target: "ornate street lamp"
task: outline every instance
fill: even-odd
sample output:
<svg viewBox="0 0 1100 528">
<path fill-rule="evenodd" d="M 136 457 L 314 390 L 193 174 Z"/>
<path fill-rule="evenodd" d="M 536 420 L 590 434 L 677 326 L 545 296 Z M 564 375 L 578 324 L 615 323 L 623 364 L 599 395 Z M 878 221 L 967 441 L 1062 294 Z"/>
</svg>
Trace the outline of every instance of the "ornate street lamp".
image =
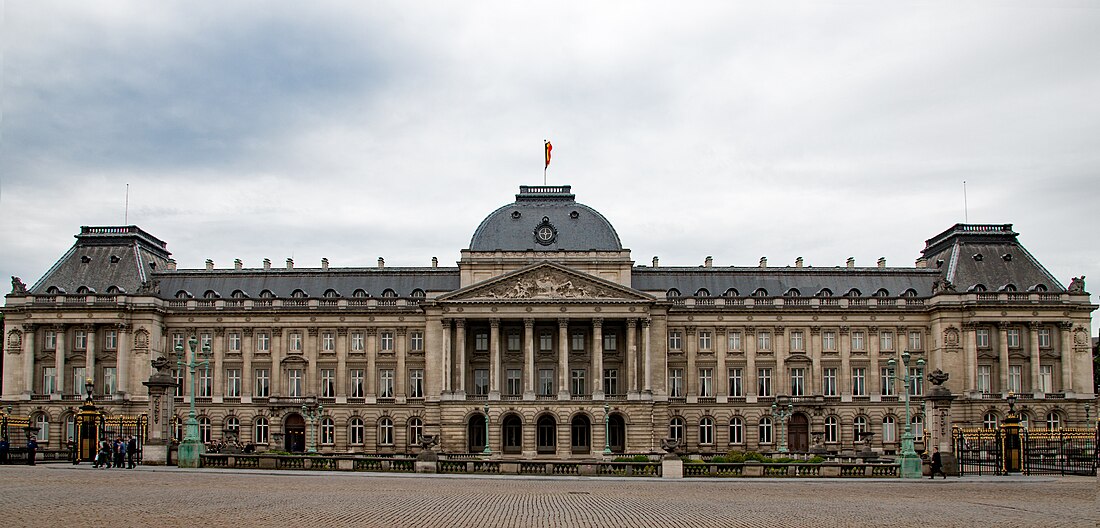
<svg viewBox="0 0 1100 528">
<path fill-rule="evenodd" d="M 84 384 L 86 395 L 84 402 L 76 416 L 75 422 L 76 432 L 76 461 L 94 460 L 98 445 L 97 430 L 96 426 L 101 413 L 95 405 L 93 400 L 94 388 L 93 378 L 88 377 Z"/>
<path fill-rule="evenodd" d="M 609 441 L 609 404 L 605 402 L 604 406 L 605 420 L 605 445 L 603 453 L 604 455 L 608 455 L 612 454 Z"/>
<path fill-rule="evenodd" d="M 779 444 L 778 453 L 788 453 L 787 436 L 787 421 L 793 413 L 793 404 L 787 396 L 777 396 L 776 401 L 772 403 L 771 408 L 772 415 L 782 426 L 782 430 L 779 436 Z M 787 401 L 784 406 L 783 401 Z"/>
<path fill-rule="evenodd" d="M 314 440 L 315 426 L 315 421 L 322 416 L 324 408 L 323 405 L 318 403 L 317 405 L 302 404 L 301 411 L 308 421 L 310 434 L 309 439 L 309 443 L 307 447 L 307 453 L 316 453 L 316 445 Z"/>
<path fill-rule="evenodd" d="M 905 425 L 902 437 L 900 459 L 900 477 L 905 478 L 922 478 L 922 463 L 914 448 L 914 438 L 910 414 L 911 382 L 912 378 L 909 373 L 909 367 L 911 355 L 908 351 L 904 351 L 901 355 L 904 370 L 902 379 L 905 387 Z M 897 382 L 897 362 L 894 358 L 890 358 L 887 363 L 891 370 L 891 383 Z M 915 361 L 921 376 L 923 377 L 924 358 Z"/>
<path fill-rule="evenodd" d="M 199 367 L 209 367 L 210 344 L 206 341 L 202 345 L 201 351 L 202 359 L 198 358 L 199 348 L 197 339 L 193 334 L 188 341 L 189 357 L 182 343 L 177 343 L 175 349 L 177 357 L 177 365 L 181 368 L 188 368 L 190 383 L 189 399 L 190 405 L 185 431 L 185 436 L 179 447 L 178 456 L 178 467 L 200 467 L 200 455 L 205 452 L 205 447 L 199 436 L 196 408 L 195 379 L 196 372 Z"/>
<path fill-rule="evenodd" d="M 485 420 L 485 446 L 481 454 L 489 455 L 491 454 L 489 438 L 489 405 L 487 402 L 484 406 Z"/>
</svg>

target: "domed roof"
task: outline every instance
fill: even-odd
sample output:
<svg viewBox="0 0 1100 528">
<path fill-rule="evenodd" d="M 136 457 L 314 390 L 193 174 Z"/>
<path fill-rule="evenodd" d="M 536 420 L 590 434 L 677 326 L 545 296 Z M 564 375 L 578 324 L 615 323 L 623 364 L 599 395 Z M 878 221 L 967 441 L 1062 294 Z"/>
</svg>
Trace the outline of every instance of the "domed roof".
<svg viewBox="0 0 1100 528">
<path fill-rule="evenodd" d="M 521 186 L 515 202 L 497 209 L 483 220 L 472 237 L 469 250 L 474 251 L 522 251 L 526 250 L 545 251 L 586 251 L 590 250 L 611 251 L 621 250 L 622 246 L 615 230 L 603 215 L 590 207 L 576 202 L 570 186 Z"/>
</svg>

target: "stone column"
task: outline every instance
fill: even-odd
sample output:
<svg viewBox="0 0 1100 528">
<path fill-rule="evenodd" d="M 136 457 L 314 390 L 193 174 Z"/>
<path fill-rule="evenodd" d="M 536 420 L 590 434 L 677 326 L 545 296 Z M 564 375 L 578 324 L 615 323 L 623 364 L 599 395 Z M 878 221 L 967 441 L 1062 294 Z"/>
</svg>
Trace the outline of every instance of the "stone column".
<svg viewBox="0 0 1100 528">
<path fill-rule="evenodd" d="M 464 400 L 466 392 L 465 386 L 466 376 L 466 359 L 467 347 L 465 329 L 465 320 L 461 318 L 455 320 L 456 329 L 455 344 L 455 372 L 457 384 L 455 392 Z"/>
<path fill-rule="evenodd" d="M 378 373 L 376 368 L 377 354 L 377 328 L 368 328 L 365 330 L 366 338 L 366 344 L 367 368 L 365 373 L 366 383 L 365 396 L 372 399 L 377 397 L 377 393 Z"/>
<path fill-rule="evenodd" d="M 87 332 L 87 343 L 85 351 L 85 364 L 87 365 L 89 361 L 92 363 L 92 369 L 86 369 L 86 376 L 94 376 L 94 364 L 96 352 L 96 342 L 95 326 L 88 326 L 86 330 Z M 59 380 L 62 376 L 60 374 L 64 371 L 59 367 Z M 116 369 L 116 384 L 118 383 L 118 379 L 121 376 L 117 376 L 118 372 Z M 111 395 L 110 399 L 113 399 L 115 395 Z M 118 386 L 116 385 L 116 395 L 117 393 Z M 116 359 L 116 367 L 119 365 Z"/>
<path fill-rule="evenodd" d="M 255 351 L 253 339 L 253 328 L 243 328 L 241 332 L 241 338 L 242 374 L 241 372 L 242 384 L 241 391 L 242 399 L 242 403 L 247 403 L 251 402 L 255 380 L 255 376 L 252 369 L 252 361 Z"/>
<path fill-rule="evenodd" d="M 337 369 L 335 374 L 336 392 L 337 403 L 346 403 L 347 393 L 347 356 L 349 351 L 348 342 L 348 329 L 345 327 L 341 327 L 336 330 L 336 345 Z"/>
<path fill-rule="evenodd" d="M 868 327 L 867 342 L 869 365 L 866 382 L 867 394 L 871 396 L 872 401 L 878 400 L 883 393 L 883 388 L 880 382 L 879 361 L 881 337 L 877 326 Z"/>
<path fill-rule="evenodd" d="M 568 330 L 569 318 L 558 318 L 559 336 L 559 381 L 558 400 L 570 400 L 569 382 L 570 378 L 569 365 L 569 341 Z"/>
<path fill-rule="evenodd" d="M 35 346 L 36 326 L 31 324 L 25 324 L 23 327 L 23 348 L 22 352 L 23 356 L 23 388 L 20 392 L 29 400 L 33 392 Z M 14 386 L 9 389 L 7 383 L 5 386 L 6 392 L 14 394 L 15 392 Z M 10 368 L 14 370 L 14 363 Z"/>
<path fill-rule="evenodd" d="M 224 365 L 225 343 L 225 328 L 215 328 L 213 331 L 212 347 L 213 357 L 209 368 L 211 369 L 213 386 L 212 399 L 212 403 L 218 403 L 224 400 Z M 120 367 L 120 379 L 123 378 Z M 120 343 L 121 341 L 121 332 L 120 334 Z M 121 352 L 120 354 L 120 363 L 121 361 Z"/>
<path fill-rule="evenodd" d="M 604 399 L 604 392 L 602 376 L 603 368 L 602 324 L 602 318 L 595 318 L 592 320 L 593 328 L 591 353 L 592 365 L 592 388 L 591 395 L 594 400 L 600 400 Z"/>
<path fill-rule="evenodd" d="M 1006 395 L 1008 391 L 1009 365 L 1009 353 L 1007 339 L 1007 330 L 1010 323 L 1006 321 L 1002 321 L 998 323 L 998 340 L 999 362 L 999 385 L 998 390 L 1002 395 Z"/>
<path fill-rule="evenodd" d="M 406 396 L 406 387 L 408 379 L 408 374 L 406 366 L 407 356 L 407 348 L 408 340 L 406 327 L 398 327 L 395 331 L 396 371 L 395 374 L 395 394 L 398 401 L 403 401 Z"/>
<path fill-rule="evenodd" d="M 175 383 L 170 374 L 168 368 L 172 363 L 167 363 L 162 371 L 157 371 L 143 384 L 148 388 L 149 398 L 147 430 L 147 436 L 143 441 L 142 465 L 167 465 L 169 447 L 173 436 L 174 398 Z"/>
<path fill-rule="evenodd" d="M 821 327 L 813 325 L 810 329 L 810 338 L 811 372 L 809 375 L 811 380 L 808 386 L 811 395 L 819 395 L 823 394 L 822 368 L 821 366 L 822 346 Z"/>
<path fill-rule="evenodd" d="M 308 327 L 306 331 L 304 356 L 307 362 L 304 374 L 305 378 L 305 396 L 320 396 L 320 385 L 319 380 L 320 374 L 318 366 L 319 344 L 319 327 Z"/>
<path fill-rule="evenodd" d="M 116 361 L 118 377 L 117 393 L 122 399 L 127 400 L 131 397 L 130 368 L 132 360 L 131 348 L 129 340 L 129 333 L 131 329 L 131 325 L 127 324 L 119 324 L 118 327 Z M 94 350 L 91 345 L 93 339 L 91 335 L 89 337 L 89 354 Z M 81 385 L 84 380 L 80 380 Z M 75 392 L 79 393 L 81 391 L 77 390 Z M 216 391 L 215 394 L 221 394 Z"/>
<path fill-rule="evenodd" d="M 715 387 L 716 403 L 726 403 L 728 396 L 728 370 L 726 364 L 726 358 L 728 350 L 727 328 L 719 326 L 715 330 L 713 347 L 714 346 L 716 361 L 716 371 L 713 376 L 713 382 Z"/>
<path fill-rule="evenodd" d="M 282 383 L 282 369 L 281 364 L 284 353 L 283 347 L 285 342 L 283 329 L 273 328 L 271 331 L 270 353 L 271 359 L 270 396 L 279 396 L 284 393 Z"/>
<path fill-rule="evenodd" d="M 684 396 L 691 402 L 696 402 L 699 395 L 698 388 L 698 378 L 697 359 L 699 347 L 698 348 L 697 331 L 695 326 L 688 326 L 684 328 L 684 341 L 683 346 L 687 364 L 685 370 L 683 382 Z"/>
<path fill-rule="evenodd" d="M 642 336 L 643 344 L 643 391 L 647 394 L 651 395 L 653 391 L 652 386 L 652 350 L 651 327 L 651 319 L 647 318 L 641 320 L 643 332 Z"/>
<path fill-rule="evenodd" d="M 785 328 L 781 326 L 777 326 L 774 330 L 774 342 L 773 346 L 775 353 L 776 365 L 776 369 L 773 382 L 775 383 L 774 390 L 775 395 L 785 394 L 790 395 L 791 393 L 786 361 L 788 353 L 789 343 Z M 779 425 L 778 420 L 775 424 Z"/>
<path fill-rule="evenodd" d="M 499 400 L 501 396 L 500 389 L 501 365 L 500 321 L 497 317 L 490 319 L 490 334 L 489 339 L 490 357 L 489 380 L 489 394 L 488 396 L 490 400 Z"/>
<path fill-rule="evenodd" d="M 57 374 L 59 380 L 63 374 L 65 365 L 65 358 L 67 351 L 67 328 L 58 326 L 55 355 L 55 367 Z M 62 389 L 62 384 L 55 381 L 55 385 L 53 389 L 53 394 L 60 396 Z M 94 357 L 94 346 L 89 346 L 86 350 L 86 357 Z M 33 388 L 34 377 L 32 371 L 32 376 L 28 385 Z M 89 344 L 93 341 L 89 339 Z"/>
<path fill-rule="evenodd" d="M 850 329 L 846 326 L 841 326 L 838 332 L 838 344 L 840 351 L 841 365 L 837 380 L 839 392 L 843 400 L 851 401 L 851 379 L 852 375 L 851 366 L 851 344 Z"/>
<path fill-rule="evenodd" d="M 524 363 L 525 367 L 524 378 L 524 400 L 535 400 L 535 383 L 534 334 L 533 330 L 534 324 L 534 318 L 524 318 Z"/>
<path fill-rule="evenodd" d="M 632 318 L 626 320 L 626 376 L 625 380 L 628 398 L 632 395 L 638 395 L 637 373 L 637 355 L 638 353 L 636 341 L 637 327 L 637 319 Z"/>
<path fill-rule="evenodd" d="M 452 368 L 451 326 L 451 319 L 441 319 L 440 322 L 442 329 L 442 374 L 443 380 L 441 392 L 448 394 L 452 391 L 452 383 L 454 375 Z"/>
<path fill-rule="evenodd" d="M 1031 321 L 1028 328 L 1029 336 L 1030 370 L 1031 381 L 1030 386 L 1031 392 L 1036 398 L 1043 392 L 1040 389 L 1040 366 L 1041 364 L 1039 342 L 1039 331 L 1043 325 L 1040 321 Z"/>
<path fill-rule="evenodd" d="M 758 400 L 758 374 L 756 365 L 757 347 L 758 343 L 755 327 L 744 327 L 744 334 L 743 345 L 746 357 L 746 371 L 743 376 L 743 387 L 746 398 L 746 403 L 756 403 Z"/>
<path fill-rule="evenodd" d="M 1066 321 L 1061 323 L 1060 328 L 1061 331 L 1060 336 L 1061 352 L 1060 357 L 1062 368 L 1062 391 L 1067 396 L 1074 394 L 1073 377 L 1073 358 L 1072 325 L 1072 321 Z"/>
<path fill-rule="evenodd" d="M 978 394 L 977 383 L 977 363 L 976 324 L 967 322 L 963 324 L 963 335 L 966 364 L 966 377 L 964 385 L 964 392 L 972 396 Z"/>
</svg>

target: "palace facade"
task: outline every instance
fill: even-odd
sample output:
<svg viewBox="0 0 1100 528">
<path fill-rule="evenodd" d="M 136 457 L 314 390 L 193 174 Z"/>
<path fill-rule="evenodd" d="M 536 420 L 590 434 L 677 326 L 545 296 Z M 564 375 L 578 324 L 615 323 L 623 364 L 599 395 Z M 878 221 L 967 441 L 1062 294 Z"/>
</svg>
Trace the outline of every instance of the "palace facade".
<svg viewBox="0 0 1100 528">
<path fill-rule="evenodd" d="M 952 416 L 957 425 L 978 426 L 998 421 L 1008 409 L 1004 397 L 1014 392 L 1028 427 L 1082 426 L 1087 402 L 1095 402 L 1090 347 L 1092 305 L 1080 279 L 1064 287 L 1021 245 L 1011 225 L 958 224 L 929 239 L 914 267 L 858 266 L 808 267 L 800 259 L 788 266 L 715 267 L 709 257 L 699 266 L 636 265 L 607 218 L 576 200 L 569 186 L 523 186 L 515 200 L 485 217 L 455 266 L 387 267 L 380 257 L 376 266 L 355 268 L 275 266 L 218 268 L 209 260 L 204 269 L 177 269 L 165 242 L 135 226 L 82 227 L 72 247 L 30 288 L 15 278 L 3 310 L 4 348 L 2 405 L 32 421 L 46 447 L 60 447 L 71 429 L 87 378 L 93 378 L 97 403 L 112 415 L 147 413 L 151 359 L 174 356 L 194 336 L 211 361 L 191 380 L 177 368 L 176 414 L 183 417 L 190 387 L 195 386 L 202 437 L 212 441 L 232 433 L 262 449 L 302 450 L 315 426 L 317 447 L 324 452 L 406 453 L 421 434 L 439 435 L 443 452 L 491 452 L 504 457 L 584 458 L 604 452 L 639 453 L 659 451 L 662 438 L 679 438 L 688 452 L 775 451 L 784 439 L 793 451 L 806 451 L 815 432 L 829 451 L 854 451 L 861 432 L 873 432 L 869 446 L 883 453 L 897 452 L 905 418 L 905 393 L 912 393 L 912 428 L 923 439 L 925 374 L 937 368 L 951 375 L 945 386 L 957 395 Z M 910 356 L 908 387 L 901 363 L 904 351 Z M 316 422 L 301 409 L 320 407 Z"/>
</svg>

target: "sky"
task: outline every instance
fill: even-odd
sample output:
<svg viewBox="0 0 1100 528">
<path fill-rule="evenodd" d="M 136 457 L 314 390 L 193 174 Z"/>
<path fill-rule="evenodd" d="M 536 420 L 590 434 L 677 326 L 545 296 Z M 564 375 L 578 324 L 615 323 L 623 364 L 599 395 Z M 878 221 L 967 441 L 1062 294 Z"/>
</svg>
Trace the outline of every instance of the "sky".
<svg viewBox="0 0 1100 528">
<path fill-rule="evenodd" d="M 716 266 L 753 266 L 765 255 L 771 265 L 843 266 L 849 256 L 870 267 L 882 256 L 893 266 L 913 266 L 926 240 L 957 223 L 1013 223 L 1022 243 L 1063 283 L 1083 274 L 1100 286 L 1099 211 L 1100 180 L 1100 2 L 1066 0 L 1006 1 L 622 2 L 70 2 L 4 1 L 0 35 L 0 273 L 32 284 L 70 247 L 81 226 L 135 224 L 165 241 L 181 268 L 228 267 L 239 257 L 247 268 L 294 259 L 297 267 L 374 265 L 381 255 L 389 266 L 453 265 L 483 217 L 513 199 L 519 185 L 543 183 L 543 139 L 555 145 L 546 182 L 571 186 L 578 199 L 607 216 L 637 263 L 696 266 L 712 255 Z"/>
</svg>

